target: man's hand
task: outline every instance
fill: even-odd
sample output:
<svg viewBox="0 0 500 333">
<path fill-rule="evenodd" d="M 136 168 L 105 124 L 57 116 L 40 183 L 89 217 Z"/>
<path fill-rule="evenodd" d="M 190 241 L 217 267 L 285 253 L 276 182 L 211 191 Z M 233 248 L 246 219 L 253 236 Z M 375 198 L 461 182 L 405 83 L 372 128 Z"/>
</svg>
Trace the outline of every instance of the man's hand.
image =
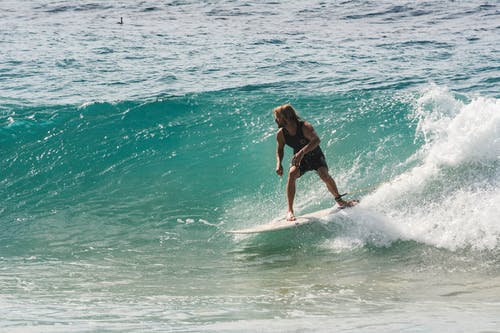
<svg viewBox="0 0 500 333">
<path fill-rule="evenodd" d="M 297 166 L 299 166 L 304 155 L 304 154 L 303 150 L 299 150 L 292 158 L 292 165 L 299 167 Z"/>
<path fill-rule="evenodd" d="M 281 177 L 283 174 L 283 168 L 281 164 L 279 164 L 278 166 L 277 164 L 276 171 L 277 175 Z"/>
</svg>

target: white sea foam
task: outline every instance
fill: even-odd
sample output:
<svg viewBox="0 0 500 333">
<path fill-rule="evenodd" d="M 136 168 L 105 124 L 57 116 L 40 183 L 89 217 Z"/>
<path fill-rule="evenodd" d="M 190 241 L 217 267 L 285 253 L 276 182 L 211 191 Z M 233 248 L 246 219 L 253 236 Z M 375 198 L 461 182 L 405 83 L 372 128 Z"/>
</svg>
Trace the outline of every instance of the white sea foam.
<svg viewBox="0 0 500 333">
<path fill-rule="evenodd" d="M 493 249 L 500 245 L 500 173 L 498 169 L 500 156 L 500 100 L 478 97 L 467 103 L 460 102 L 450 92 L 434 86 L 419 99 L 416 107 L 415 114 L 419 121 L 417 135 L 423 135 L 426 144 L 415 154 L 422 161 L 419 165 L 402 174 L 391 182 L 384 185 L 363 200 L 361 207 L 377 211 L 381 216 L 375 217 L 369 214 L 358 216 L 358 223 L 365 223 L 365 234 L 357 232 L 359 236 L 367 240 L 377 232 L 369 229 L 367 222 L 376 220 L 375 227 L 391 230 L 394 239 L 414 240 L 428 244 L 454 250 L 458 248 Z"/>
<path fill-rule="evenodd" d="M 419 119 L 418 131 L 426 138 L 426 147 L 428 152 L 424 165 L 430 166 L 447 164 L 456 165 L 466 162 L 496 161 L 500 160 L 500 100 L 495 99 L 477 98 L 465 105 L 458 101 L 447 91 L 440 88 L 433 88 L 419 100 L 416 115 Z"/>
</svg>

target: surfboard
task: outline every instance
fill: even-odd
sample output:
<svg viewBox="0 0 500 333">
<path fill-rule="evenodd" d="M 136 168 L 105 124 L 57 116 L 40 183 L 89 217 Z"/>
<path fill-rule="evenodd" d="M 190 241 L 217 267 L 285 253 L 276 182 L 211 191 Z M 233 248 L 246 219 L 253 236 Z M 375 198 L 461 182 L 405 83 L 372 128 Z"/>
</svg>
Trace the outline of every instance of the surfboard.
<svg viewBox="0 0 500 333">
<path fill-rule="evenodd" d="M 287 221 L 286 218 L 281 218 L 273 220 L 271 222 L 261 225 L 259 225 L 249 228 L 237 230 L 231 230 L 227 233 L 236 234 L 254 234 L 270 232 L 300 227 L 301 226 L 324 220 L 335 214 L 340 212 L 346 214 L 345 211 L 348 208 L 341 208 L 338 206 L 333 206 L 335 207 L 325 209 L 311 213 L 297 216 L 295 221 Z"/>
</svg>

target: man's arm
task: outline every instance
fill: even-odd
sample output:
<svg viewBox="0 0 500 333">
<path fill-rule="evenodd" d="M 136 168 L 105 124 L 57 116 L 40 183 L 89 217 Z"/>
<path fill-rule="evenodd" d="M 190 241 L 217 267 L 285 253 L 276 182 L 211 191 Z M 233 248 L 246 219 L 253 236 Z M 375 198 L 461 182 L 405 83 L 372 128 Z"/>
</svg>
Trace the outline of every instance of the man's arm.
<svg viewBox="0 0 500 333">
<path fill-rule="evenodd" d="M 276 158 L 276 172 L 278 176 L 282 176 L 283 174 L 282 160 L 283 160 L 284 154 L 285 138 L 281 128 L 277 133 L 276 137 L 277 141 Z"/>
<path fill-rule="evenodd" d="M 302 148 L 299 152 L 296 153 L 292 159 L 292 163 L 297 166 L 301 164 L 300 163 L 304 155 L 309 152 L 314 150 L 315 148 L 319 146 L 320 142 L 320 140 L 313 127 L 309 122 L 304 122 L 304 125 L 302 126 L 302 130 L 304 137 L 308 139 L 309 143 Z"/>
</svg>

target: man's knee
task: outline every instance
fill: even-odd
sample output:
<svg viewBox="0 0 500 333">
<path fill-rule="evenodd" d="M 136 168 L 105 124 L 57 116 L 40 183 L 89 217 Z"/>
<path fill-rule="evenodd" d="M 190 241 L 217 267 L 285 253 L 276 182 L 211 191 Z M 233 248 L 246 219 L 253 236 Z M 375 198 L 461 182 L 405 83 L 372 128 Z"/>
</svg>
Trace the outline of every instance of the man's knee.
<svg viewBox="0 0 500 333">
<path fill-rule="evenodd" d="M 289 171 L 289 179 L 296 179 L 300 177 L 300 171 L 297 167 L 293 166 L 292 166 Z"/>
</svg>

